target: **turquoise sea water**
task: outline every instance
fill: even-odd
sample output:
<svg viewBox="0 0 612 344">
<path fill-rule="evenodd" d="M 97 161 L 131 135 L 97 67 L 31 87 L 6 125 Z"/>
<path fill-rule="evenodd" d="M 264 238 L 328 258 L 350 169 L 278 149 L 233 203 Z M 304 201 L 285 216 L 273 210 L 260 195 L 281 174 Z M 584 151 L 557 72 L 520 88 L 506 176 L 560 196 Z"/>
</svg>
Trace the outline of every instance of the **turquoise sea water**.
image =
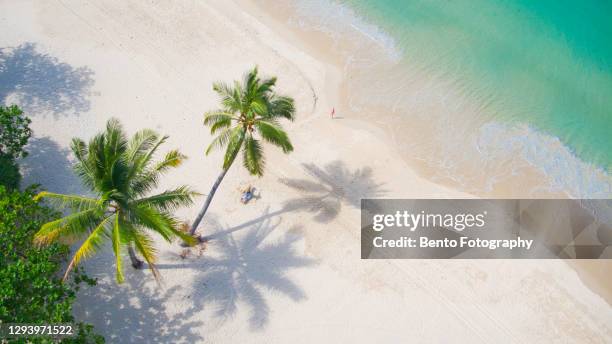
<svg viewBox="0 0 612 344">
<path fill-rule="evenodd" d="M 515 0 L 292 0 L 290 24 L 304 30 L 322 32 L 336 42 L 330 48 L 344 59 L 342 70 L 347 88 L 348 110 L 351 117 L 365 120 L 380 126 L 405 160 L 426 166 L 422 173 L 429 179 L 477 194 L 501 194 L 525 197 L 538 196 L 538 192 L 562 191 L 579 198 L 612 198 L 612 36 L 612 1 Z M 514 185 L 523 186 L 513 193 Z"/>
<path fill-rule="evenodd" d="M 525 123 L 541 132 L 555 136 L 582 160 L 593 163 L 609 173 L 612 169 L 612 19 L 612 2 L 603 0 L 566 1 L 562 0 L 468 0 L 460 1 L 438 0 L 349 0 L 344 2 L 367 22 L 373 23 L 391 36 L 404 58 L 446 69 L 470 85 L 475 92 L 487 93 L 486 97 L 492 97 L 496 106 L 495 120 Z"/>
</svg>

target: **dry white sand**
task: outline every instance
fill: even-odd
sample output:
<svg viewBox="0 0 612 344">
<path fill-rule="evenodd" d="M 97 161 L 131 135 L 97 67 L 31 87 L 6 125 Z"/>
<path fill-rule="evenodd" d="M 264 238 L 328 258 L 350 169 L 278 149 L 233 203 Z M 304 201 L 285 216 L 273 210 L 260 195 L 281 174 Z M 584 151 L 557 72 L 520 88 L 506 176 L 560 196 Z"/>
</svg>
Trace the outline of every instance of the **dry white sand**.
<svg viewBox="0 0 612 344">
<path fill-rule="evenodd" d="M 260 14 L 254 15 L 232 1 L 132 1 L 80 0 L 18 1 L 0 0 L 0 45 L 2 49 L 0 96 L 8 102 L 18 102 L 33 119 L 34 138 L 24 170 L 27 183 L 38 182 L 54 192 L 83 192 L 70 168 L 69 141 L 73 136 L 88 138 L 101 129 L 108 117 L 118 117 L 130 132 L 146 127 L 171 135 L 167 148 L 178 147 L 191 159 L 164 181 L 164 188 L 185 183 L 206 194 L 220 169 L 220 155 L 203 156 L 211 137 L 202 123 L 202 113 L 218 104 L 210 84 L 217 80 L 234 80 L 256 64 L 264 74 L 279 76 L 278 89 L 297 99 L 298 121 L 287 126 L 297 150 L 288 157 L 268 146 L 266 175 L 260 179 L 250 177 L 238 163 L 231 169 L 215 199 L 200 232 L 213 238 L 202 255 L 194 250 L 186 259 L 179 258 L 180 247 L 159 242 L 159 257 L 165 287 L 159 289 L 148 271 L 126 270 L 127 282 L 119 287 L 114 283 L 112 260 L 109 250 L 85 264 L 89 274 L 100 279 L 98 287 L 84 289 L 79 296 L 75 313 L 78 319 L 93 323 L 110 343 L 151 342 L 309 343 L 314 342 L 549 342 L 602 343 L 612 341 L 612 310 L 607 302 L 584 285 L 575 271 L 562 261 L 361 261 L 359 255 L 359 199 L 367 196 L 390 197 L 470 197 L 419 178 L 379 136 L 383 135 L 364 123 L 348 119 L 330 120 L 329 111 L 338 101 L 339 70 L 306 51 Z M 261 191 L 261 198 L 245 206 L 240 204 L 237 187 L 249 181 Z M 192 219 L 199 207 L 195 206 L 180 213 L 185 219 Z"/>
</svg>

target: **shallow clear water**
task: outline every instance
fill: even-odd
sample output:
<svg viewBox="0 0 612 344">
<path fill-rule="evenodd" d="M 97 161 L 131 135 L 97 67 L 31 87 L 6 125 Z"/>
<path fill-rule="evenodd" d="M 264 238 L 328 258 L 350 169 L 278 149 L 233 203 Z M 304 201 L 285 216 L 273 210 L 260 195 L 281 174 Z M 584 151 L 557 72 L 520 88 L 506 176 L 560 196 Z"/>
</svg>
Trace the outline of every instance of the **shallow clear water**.
<svg viewBox="0 0 612 344">
<path fill-rule="evenodd" d="M 477 92 L 486 92 L 479 97 L 493 97 L 497 106 L 495 115 L 497 119 L 527 123 L 537 129 L 557 137 L 583 159 L 608 169 L 612 166 L 612 19 L 612 2 L 599 0 L 570 1 L 548 0 L 472 0 L 468 1 L 426 0 L 348 0 L 348 4 L 365 20 L 375 23 L 392 36 L 406 59 L 433 64 L 438 68 L 445 68 L 467 83 Z"/>
<path fill-rule="evenodd" d="M 440 182 L 450 182 L 468 192 L 529 197 L 542 190 L 566 192 L 575 197 L 610 198 L 612 194 L 612 23 L 607 17 L 612 11 L 612 2 L 589 0 L 584 1 L 524 0 L 294 0 L 292 4 L 295 15 L 289 22 L 304 29 L 324 32 L 336 40 L 335 51 L 344 55 L 349 102 L 352 114 L 378 124 L 388 130 L 389 136 L 406 159 L 425 162 L 428 176 Z M 533 178 L 534 167 L 537 175 L 545 175 L 545 185 Z M 513 193 L 514 185 L 524 186 L 519 193 Z"/>
</svg>

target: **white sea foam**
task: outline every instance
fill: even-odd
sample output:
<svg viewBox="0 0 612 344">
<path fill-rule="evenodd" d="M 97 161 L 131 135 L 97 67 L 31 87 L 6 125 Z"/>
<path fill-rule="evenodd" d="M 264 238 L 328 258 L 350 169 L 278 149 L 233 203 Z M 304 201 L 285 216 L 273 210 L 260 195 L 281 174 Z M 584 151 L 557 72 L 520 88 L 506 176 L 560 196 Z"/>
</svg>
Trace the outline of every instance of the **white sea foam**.
<svg viewBox="0 0 612 344">
<path fill-rule="evenodd" d="M 399 61 L 402 56 L 402 52 L 392 37 L 376 25 L 369 23 L 364 20 L 351 8 L 347 5 L 342 3 L 330 0 L 295 0 L 293 3 L 295 10 L 300 17 L 292 18 L 291 23 L 300 27 L 305 28 L 313 29 L 324 32 L 336 40 L 349 38 L 352 38 L 356 32 L 382 48 L 392 60 Z"/>
<path fill-rule="evenodd" d="M 480 128 L 477 140 L 478 150 L 484 155 L 517 154 L 539 170 L 548 176 L 553 187 L 568 192 L 573 198 L 612 198 L 612 177 L 600 168 L 592 164 L 582 161 L 565 145 L 556 137 L 541 132 L 526 125 L 514 126 L 513 127 L 497 122 L 489 122 Z"/>
<path fill-rule="evenodd" d="M 440 122 L 435 136 L 437 140 L 445 140 L 449 142 L 440 142 L 443 151 L 437 156 L 431 156 L 434 164 L 446 171 L 439 171 L 440 175 L 464 185 L 465 189 L 475 192 L 469 185 L 471 180 L 485 177 L 487 181 L 484 192 L 492 191 L 496 182 L 508 176 L 495 175 L 496 165 L 500 166 L 518 157 L 549 177 L 551 185 L 542 185 L 542 189 L 554 191 L 564 191 L 576 198 L 612 198 L 612 177 L 599 167 L 581 160 L 557 138 L 532 128 L 527 125 L 511 126 L 499 122 L 493 121 L 481 126 L 478 120 L 471 121 L 453 115 L 453 108 L 461 108 L 460 104 L 455 106 L 449 105 L 449 112 L 437 114 L 427 112 L 428 120 Z M 301 28 L 318 30 L 327 34 L 337 42 L 344 39 L 349 39 L 355 50 L 346 52 L 346 69 L 359 70 L 362 76 L 366 70 L 371 70 L 373 75 L 379 75 L 381 65 L 389 63 L 395 64 L 403 59 L 403 52 L 394 38 L 379 27 L 366 21 L 348 5 L 335 0 L 296 0 L 292 2 L 296 16 L 290 19 L 290 23 Z M 372 102 L 393 102 L 394 113 L 403 113 L 402 98 L 397 92 L 405 88 L 404 82 L 413 83 L 410 77 L 400 77 L 394 74 L 398 78 L 386 79 L 384 85 L 378 85 L 378 90 L 363 90 L 363 95 L 375 93 L 374 97 L 357 97 Z M 483 164 L 480 176 L 464 176 L 458 166 L 466 162 L 459 159 Z M 352 110 L 360 112 L 369 105 L 376 106 L 381 104 L 357 104 L 350 102 Z M 372 50 L 372 44 L 379 46 L 384 54 Z M 369 82 L 363 83 L 365 86 L 378 84 L 368 77 Z M 393 99 L 375 96 L 383 94 L 392 95 Z M 510 169 L 520 168 L 513 163 L 509 163 Z M 505 171 L 509 175 L 516 175 L 517 171 Z M 426 91 L 436 87 L 427 84 Z M 473 95 L 479 92 L 467 92 Z"/>
</svg>

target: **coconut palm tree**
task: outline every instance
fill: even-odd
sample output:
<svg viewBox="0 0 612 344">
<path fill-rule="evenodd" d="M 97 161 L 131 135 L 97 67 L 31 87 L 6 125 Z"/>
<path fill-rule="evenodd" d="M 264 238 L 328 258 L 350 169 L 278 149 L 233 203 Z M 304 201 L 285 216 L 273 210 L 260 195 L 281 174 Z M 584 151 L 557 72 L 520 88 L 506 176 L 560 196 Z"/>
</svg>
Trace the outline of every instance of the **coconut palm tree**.
<svg viewBox="0 0 612 344">
<path fill-rule="evenodd" d="M 281 148 L 284 153 L 292 152 L 293 147 L 287 134 L 280 125 L 278 120 L 283 118 L 293 121 L 295 114 L 294 102 L 292 98 L 275 94 L 274 89 L 277 78 L 259 79 L 257 66 L 245 75 L 242 83 L 236 81 L 233 87 L 221 82 L 213 83 L 213 89 L 221 97 L 221 108 L 205 113 L 204 124 L 210 127 L 211 134 L 216 135 L 206 151 L 207 155 L 215 149 L 225 149 L 225 153 L 221 172 L 214 184 L 201 210 L 197 216 L 190 230 L 193 236 L 206 212 L 218 187 L 237 156 L 242 151 L 243 164 L 250 174 L 259 176 L 263 175 L 265 162 L 261 142 L 265 141 Z"/>
<path fill-rule="evenodd" d="M 179 230 L 179 221 L 172 215 L 172 211 L 179 207 L 192 204 L 193 198 L 196 194 L 187 187 L 183 186 L 154 195 L 148 194 L 158 186 L 161 175 L 171 169 L 179 166 L 186 157 L 176 150 L 171 150 L 158 162 L 154 162 L 155 154 L 160 146 L 167 140 L 167 136 L 162 137 L 150 130 L 139 131 L 128 141 L 120 123 L 112 118 L 107 123 L 105 131 L 92 138 L 88 144 L 77 138 L 72 139 L 71 148 L 76 158 L 75 171 L 94 196 L 67 195 L 41 191 L 36 197 L 46 199 L 63 209 L 72 211 L 63 218 L 44 224 L 34 238 L 35 242 L 42 245 L 59 240 L 76 240 L 86 237 L 70 261 L 64 276 L 64 281 L 70 272 L 81 260 L 89 257 L 101 249 L 105 241 L 110 239 L 116 260 L 116 279 L 120 284 L 123 280 L 121 250 L 127 249 L 133 268 L 140 268 L 143 263 L 137 256 L 137 252 L 146 260 L 156 279 L 160 279 L 155 264 L 155 250 L 152 237 L 147 232 L 156 232 L 168 241 L 178 236 L 186 242 L 191 244 L 196 240 Z"/>
</svg>

